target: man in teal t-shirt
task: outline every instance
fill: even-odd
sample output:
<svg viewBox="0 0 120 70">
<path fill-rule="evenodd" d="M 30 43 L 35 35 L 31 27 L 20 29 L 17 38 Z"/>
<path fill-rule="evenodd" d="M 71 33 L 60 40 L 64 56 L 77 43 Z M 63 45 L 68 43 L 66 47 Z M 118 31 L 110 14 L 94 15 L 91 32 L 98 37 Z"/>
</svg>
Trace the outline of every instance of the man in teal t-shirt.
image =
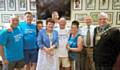
<svg viewBox="0 0 120 70">
<path fill-rule="evenodd" d="M 25 21 L 20 23 L 19 27 L 20 26 L 21 27 L 23 34 L 24 49 L 24 53 L 25 67 L 26 70 L 35 70 L 36 68 L 37 59 L 38 53 L 37 49 L 38 49 L 37 45 L 36 44 L 36 25 L 32 24 L 33 17 L 31 12 L 26 12 L 25 15 Z"/>
<path fill-rule="evenodd" d="M 23 35 L 21 30 L 19 26 L 18 27 L 18 23 L 19 21 L 17 16 L 11 16 L 10 23 L 11 21 L 11 27 L 13 31 L 11 32 L 10 32 L 6 29 L 1 31 L 0 34 L 0 52 L 2 56 L 3 62 L 5 65 L 8 65 L 8 70 L 11 70 L 18 69 L 18 70 L 24 66 L 23 62 L 22 61 L 24 57 L 23 52 Z"/>
</svg>

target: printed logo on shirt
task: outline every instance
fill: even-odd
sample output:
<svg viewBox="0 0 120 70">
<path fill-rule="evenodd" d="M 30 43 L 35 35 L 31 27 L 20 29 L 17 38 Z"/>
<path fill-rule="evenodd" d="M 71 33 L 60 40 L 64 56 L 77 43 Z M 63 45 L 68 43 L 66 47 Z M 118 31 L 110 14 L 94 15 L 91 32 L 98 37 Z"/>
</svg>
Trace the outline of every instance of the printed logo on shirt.
<svg viewBox="0 0 120 70">
<path fill-rule="evenodd" d="M 59 40 L 63 40 L 68 39 L 68 35 L 66 34 L 62 34 L 60 35 L 59 36 Z"/>
<path fill-rule="evenodd" d="M 21 37 L 22 39 L 22 34 L 18 34 L 14 36 L 14 38 L 16 42 L 20 41 Z"/>
<path fill-rule="evenodd" d="M 35 31 L 34 29 L 26 29 L 25 33 L 27 34 L 32 33 L 36 32 Z"/>
</svg>

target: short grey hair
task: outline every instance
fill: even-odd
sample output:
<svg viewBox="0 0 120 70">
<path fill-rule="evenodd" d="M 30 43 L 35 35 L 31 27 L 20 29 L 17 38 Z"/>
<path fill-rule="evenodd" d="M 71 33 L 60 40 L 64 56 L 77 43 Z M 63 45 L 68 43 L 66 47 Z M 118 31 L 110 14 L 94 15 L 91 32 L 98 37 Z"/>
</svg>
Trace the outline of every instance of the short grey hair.
<svg viewBox="0 0 120 70">
<path fill-rule="evenodd" d="M 108 14 L 104 12 L 101 12 L 99 16 L 100 17 L 101 17 L 104 16 L 102 17 L 108 18 Z"/>
</svg>

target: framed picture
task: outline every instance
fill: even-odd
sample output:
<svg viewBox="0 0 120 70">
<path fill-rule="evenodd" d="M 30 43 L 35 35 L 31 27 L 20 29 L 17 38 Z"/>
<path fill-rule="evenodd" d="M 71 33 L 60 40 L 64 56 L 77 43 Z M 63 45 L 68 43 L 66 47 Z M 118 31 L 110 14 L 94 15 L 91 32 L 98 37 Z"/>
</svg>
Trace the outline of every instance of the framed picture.
<svg viewBox="0 0 120 70">
<path fill-rule="evenodd" d="M 7 7 L 8 11 L 15 11 L 16 9 L 16 0 L 7 0 Z"/>
<path fill-rule="evenodd" d="M 30 0 L 30 10 L 34 10 L 32 11 L 36 10 L 36 0 Z"/>
<path fill-rule="evenodd" d="M 3 23 L 9 23 L 10 16 L 12 16 L 12 14 L 1 14 L 2 22 Z"/>
<path fill-rule="evenodd" d="M 94 23 L 95 21 L 95 23 L 98 22 L 99 14 L 99 12 L 91 12 L 90 15 L 92 18 Z"/>
<path fill-rule="evenodd" d="M 120 12 L 117 12 L 116 22 L 118 22 L 115 24 L 120 25 Z"/>
<path fill-rule="evenodd" d="M 71 17 L 71 0 L 49 0 L 51 1 L 45 0 L 36 0 L 37 12 L 37 18 L 40 19 L 45 20 L 50 17 L 51 17 L 51 13 L 54 11 L 57 11 L 58 12 L 60 17 L 62 16 L 66 18 L 64 19 L 70 20 L 71 19 L 70 15 Z"/>
<path fill-rule="evenodd" d="M 99 0 L 99 9 L 102 10 L 108 10 L 109 8 L 109 0 Z"/>
<path fill-rule="evenodd" d="M 5 9 L 5 0 L 0 0 L 0 11 L 4 11 Z"/>
<path fill-rule="evenodd" d="M 24 14 L 13 14 L 19 17 L 19 21 L 24 21 Z"/>
<path fill-rule="evenodd" d="M 112 0 L 112 6 L 113 10 L 120 10 L 120 0 Z"/>
<path fill-rule="evenodd" d="M 74 0 L 73 3 L 73 9 L 76 10 L 81 10 L 82 8 L 82 3 L 83 5 L 82 1 L 84 0 Z"/>
<path fill-rule="evenodd" d="M 77 20 L 82 23 L 84 22 L 84 17 L 87 16 L 87 13 L 82 13 L 84 14 L 78 13 L 76 13 L 75 16 L 75 20 Z"/>
<path fill-rule="evenodd" d="M 33 13 L 33 22 L 36 22 L 37 18 L 37 13 Z"/>
<path fill-rule="evenodd" d="M 95 10 L 96 0 L 86 0 L 86 10 Z"/>
<path fill-rule="evenodd" d="M 18 9 L 21 11 L 26 11 L 27 9 L 27 0 L 18 0 Z"/>
<path fill-rule="evenodd" d="M 106 12 L 108 16 L 108 23 L 113 24 L 113 14 L 114 16 L 113 12 Z"/>
</svg>

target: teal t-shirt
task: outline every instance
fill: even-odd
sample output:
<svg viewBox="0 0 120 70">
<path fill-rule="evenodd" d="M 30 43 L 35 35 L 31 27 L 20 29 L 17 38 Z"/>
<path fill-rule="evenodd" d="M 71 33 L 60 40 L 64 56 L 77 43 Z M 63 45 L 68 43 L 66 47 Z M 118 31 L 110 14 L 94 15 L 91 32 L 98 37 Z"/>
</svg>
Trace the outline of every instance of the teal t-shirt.
<svg viewBox="0 0 120 70">
<path fill-rule="evenodd" d="M 28 24 L 27 22 L 21 22 L 19 26 L 21 27 L 23 34 L 23 36 L 24 40 L 23 38 L 24 44 L 24 49 L 36 49 L 37 48 L 36 41 L 37 41 L 36 38 L 36 25 L 32 24 Z"/>
<path fill-rule="evenodd" d="M 17 61 L 23 59 L 24 55 L 23 57 L 23 35 L 21 29 L 19 27 L 15 27 L 17 28 L 14 28 L 12 32 L 8 32 L 8 30 L 6 29 L 1 31 L 0 34 L 0 45 L 4 46 L 4 48 L 5 58 L 9 61 Z"/>
</svg>

